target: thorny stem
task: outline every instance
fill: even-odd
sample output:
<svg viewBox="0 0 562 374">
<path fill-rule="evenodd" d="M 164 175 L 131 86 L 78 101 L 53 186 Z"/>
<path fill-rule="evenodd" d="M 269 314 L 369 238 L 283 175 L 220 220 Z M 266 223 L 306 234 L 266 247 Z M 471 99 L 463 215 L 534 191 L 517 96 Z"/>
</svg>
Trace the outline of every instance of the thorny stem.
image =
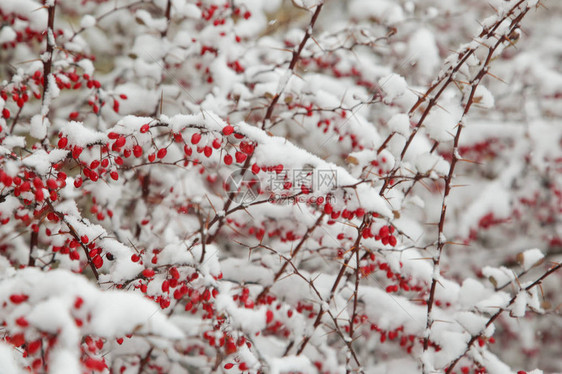
<svg viewBox="0 0 562 374">
<path fill-rule="evenodd" d="M 38 232 L 34 231 L 31 232 L 30 245 L 29 258 L 28 262 L 28 266 L 34 266 L 35 264 L 35 259 L 32 255 L 34 248 L 37 246 L 38 242 Z"/>
<path fill-rule="evenodd" d="M 438 274 L 435 274 L 439 268 L 441 256 L 445 243 L 443 236 L 443 232 L 446 215 L 447 205 L 447 198 L 451 190 L 451 182 L 453 178 L 455 167 L 458 161 L 457 152 L 461 132 L 463 126 L 461 121 L 458 125 L 456 134 L 454 140 L 453 153 L 453 157 L 448 175 L 445 178 L 445 189 L 442 202 L 441 213 L 438 227 L 438 231 L 437 254 L 433 259 L 434 275 L 432 279 L 429 296 L 427 304 L 427 314 L 426 329 L 430 330 L 432 326 L 433 322 L 431 315 L 434 302 L 436 286 L 438 281 Z M 424 338 L 423 348 L 425 352 L 429 348 L 429 333 L 427 333 Z"/>
<path fill-rule="evenodd" d="M 312 34 L 312 30 L 315 24 L 324 4 L 322 1 L 321 3 L 317 5 L 315 11 L 307 28 L 304 36 L 299 45 L 297 49 L 292 51 L 292 58 L 289 64 L 288 70 L 289 70 L 291 74 L 293 73 L 297 63 L 306 44 L 310 38 Z M 270 122 L 274 109 L 283 91 L 284 87 L 281 87 L 279 92 L 276 93 L 266 111 L 265 117 L 264 117 L 261 128 L 265 129 L 266 125 Z"/>
<path fill-rule="evenodd" d="M 43 61 L 43 78 L 44 82 L 43 87 L 42 102 L 42 106 L 45 102 L 45 97 L 48 92 L 49 88 L 49 78 L 52 69 L 53 53 L 55 45 L 54 21 L 55 17 L 55 13 L 56 1 L 52 5 L 48 7 L 48 22 L 47 27 L 46 50 L 47 57 L 46 61 Z"/>
<path fill-rule="evenodd" d="M 296 257 L 302 247 L 308 238 L 312 233 L 321 223 L 325 215 L 323 212 L 312 226 L 308 228 L 306 232 L 295 248 L 291 253 L 291 255 L 284 263 L 275 275 L 273 279 L 273 284 L 277 281 L 285 271 L 287 267 L 292 260 L 292 259 Z M 261 292 L 256 299 L 258 301 L 263 298 L 270 288 L 270 286 L 266 286 Z"/>
<path fill-rule="evenodd" d="M 506 307 L 500 309 L 493 315 L 490 318 L 486 323 L 484 327 L 479 334 L 473 335 L 467 344 L 465 351 L 452 362 L 445 371 L 445 374 L 450 374 L 460 359 L 464 357 L 468 352 L 472 346 L 484 332 L 486 328 L 493 324 L 501 314 L 511 306 L 517 299 L 518 295 L 514 295 L 510 300 Z M 526 292 L 538 285 L 542 283 L 545 278 L 562 268 L 562 263 L 558 263 L 547 271 L 535 281 L 523 289 Z"/>
<path fill-rule="evenodd" d="M 355 280 L 353 296 L 353 309 L 352 314 L 349 321 L 349 339 L 351 345 L 352 343 L 355 330 L 354 331 L 355 326 L 354 323 L 357 315 L 358 303 L 359 288 L 360 278 L 360 266 L 359 268 L 360 260 L 358 247 L 354 249 L 356 266 L 355 273 Z M 348 356 L 347 360 L 347 364 L 348 368 L 346 369 L 346 373 L 350 374 L 349 363 L 350 360 Z M 358 233 L 361 235 L 361 232 Z"/>
<path fill-rule="evenodd" d="M 208 225 L 208 229 L 211 229 L 212 224 L 217 223 L 217 227 L 213 234 L 207 236 L 207 244 L 212 243 L 217 235 L 224 224 L 226 216 L 226 213 L 229 209 L 237 192 L 233 191 L 229 193 L 228 198 L 223 210 L 225 214 L 219 216 L 215 216 L 215 219 Z M 241 170 L 241 174 L 240 178 L 243 179 L 249 168 L 251 160 L 251 155 L 248 155 L 243 166 Z M 201 263 L 204 259 L 204 256 L 201 257 Z"/>
<path fill-rule="evenodd" d="M 437 252 L 433 259 L 433 275 L 427 303 L 427 311 L 426 332 L 424 338 L 423 348 L 424 352 L 428 350 L 429 346 L 431 328 L 433 324 L 432 312 L 435 301 L 435 294 L 438 281 L 440 261 L 444 247 L 446 243 L 443 234 L 447 208 L 447 199 L 450 193 L 452 187 L 451 183 L 454 176 L 455 167 L 460 158 L 458 152 L 459 141 L 463 125 L 463 119 L 469 111 L 474 101 L 474 96 L 477 88 L 483 77 L 487 74 L 489 65 L 496 50 L 502 43 L 506 41 L 502 35 L 494 46 L 489 47 L 486 59 L 482 65 L 482 67 L 476 75 L 471 81 L 471 89 L 461 119 L 458 123 L 453 145 L 452 158 L 448 174 L 445 178 L 445 187 L 438 226 Z M 509 33 L 515 29 L 528 10 L 528 8 L 521 12 L 519 16 L 512 20 Z M 427 367 L 422 363 L 424 373 L 427 372 Z M 423 119 L 427 111 L 427 109 L 424 113 Z M 448 79 L 452 79 L 452 74 Z"/>
<path fill-rule="evenodd" d="M 13 121 L 10 127 L 10 131 L 9 129 L 10 134 L 12 134 L 15 127 L 19 119 L 19 117 L 23 109 L 23 106 L 19 108 Z"/>
<path fill-rule="evenodd" d="M 358 231 L 357 237 L 351 249 L 352 253 L 345 259 L 332 286 L 328 299 L 329 300 L 324 301 L 329 304 L 333 298 L 336 290 L 340 283 L 343 276 L 345 272 L 348 268 L 349 263 L 355 254 L 356 251 L 359 251 L 359 247 L 362 237 L 361 233 L 364 228 L 369 224 L 370 220 L 370 215 L 366 214 L 363 218 L 362 224 L 359 226 Z M 316 319 L 313 325 L 313 332 L 303 338 L 298 350 L 297 355 L 301 354 L 310 340 L 313 333 L 320 324 L 323 315 L 326 311 L 321 306 Z"/>
<path fill-rule="evenodd" d="M 165 17 L 167 21 L 167 24 L 165 29 L 164 29 L 161 34 L 163 38 L 164 37 L 166 36 L 168 32 L 171 19 L 171 9 L 172 1 L 170 0 L 168 0 L 165 12 Z"/>
<path fill-rule="evenodd" d="M 99 274 L 89 254 L 88 248 L 83 244 L 80 237 L 72 225 L 66 221 L 64 214 L 55 210 L 51 202 L 47 201 L 50 208 L 56 215 L 59 219 L 65 223 L 68 228 L 70 233 L 83 249 L 87 259 L 90 267 L 95 277 L 96 281 L 99 281 Z"/>
<path fill-rule="evenodd" d="M 408 114 L 412 116 L 420 106 L 424 102 L 429 98 L 429 101 L 420 118 L 417 122 L 406 142 L 403 148 L 399 160 L 403 160 L 408 149 L 419 130 L 422 126 L 430 112 L 437 104 L 438 100 L 449 85 L 455 81 L 455 75 L 480 46 L 475 46 L 458 52 L 459 57 L 456 65 L 443 72 L 432 84 L 427 90 L 409 110 Z M 508 18 L 527 0 L 521 0 L 516 4 L 499 20 L 490 29 L 484 29 L 477 38 L 479 39 L 485 38 L 490 39 L 496 37 L 495 32 L 502 22 Z M 528 10 L 527 8 L 515 19 L 513 19 L 510 28 L 510 32 L 515 29 Z M 387 146 L 388 142 L 395 133 L 391 133 L 379 148 L 377 152 L 378 154 Z M 384 196 L 384 191 L 390 186 L 386 180 L 379 194 Z M 501 43 L 505 42 L 505 38 L 501 37 L 493 48 L 495 50 Z M 394 178 L 399 169 L 395 167 L 390 174 L 390 179 Z M 440 86 L 439 90 L 432 96 L 429 95 Z"/>
<path fill-rule="evenodd" d="M 352 340 L 347 340 L 339 327 L 338 320 L 336 316 L 329 310 L 325 310 L 321 307 L 318 315 L 314 323 L 314 330 L 320 325 L 322 317 L 324 312 L 328 314 L 334 323 L 335 329 L 336 334 L 343 340 L 345 344 L 348 348 L 350 353 L 358 367 L 362 366 L 352 345 Z M 306 277 L 301 274 L 295 264 L 290 261 L 286 259 L 288 264 L 292 266 L 295 274 L 300 277 L 307 282 L 318 298 L 320 300 L 322 300 L 322 296 L 312 280 L 307 279 Z M 286 356 L 293 345 L 295 341 L 292 341 L 288 346 L 285 351 L 284 357 Z M 301 345 L 301 349 L 297 353 L 298 356 L 304 349 L 304 346 Z M 309 342 L 310 336 L 307 336 L 303 341 Z M 361 373 L 364 371 L 360 370 L 359 372 Z"/>
<path fill-rule="evenodd" d="M 138 5 L 144 4 L 149 2 L 146 0 L 141 0 L 132 3 L 126 4 L 122 6 L 116 6 L 112 9 L 101 15 L 97 17 L 96 18 L 96 22 L 98 22 L 104 18 L 112 14 L 117 11 L 125 9 L 132 8 Z M 70 37 L 69 41 L 73 41 L 75 37 L 87 29 L 82 27 L 78 30 Z"/>
<path fill-rule="evenodd" d="M 147 352 L 146 354 L 141 360 L 139 367 L 138 374 L 142 374 L 147 363 L 149 362 L 150 358 L 151 355 L 154 349 L 154 346 L 152 346 Z"/>
</svg>

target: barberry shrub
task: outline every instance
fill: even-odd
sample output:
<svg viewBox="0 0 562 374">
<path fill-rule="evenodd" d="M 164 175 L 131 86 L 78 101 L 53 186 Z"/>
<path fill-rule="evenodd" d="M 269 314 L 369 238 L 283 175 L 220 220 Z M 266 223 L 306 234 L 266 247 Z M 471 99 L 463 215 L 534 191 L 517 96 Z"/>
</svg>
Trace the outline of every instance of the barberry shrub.
<svg viewBox="0 0 562 374">
<path fill-rule="evenodd" d="M 495 373 L 553 372 L 562 366 L 559 284 L 562 246 L 562 73 L 560 69 L 562 3 L 533 0 L 345 0 L 0 0 L 0 365 L 2 373 Z"/>
</svg>

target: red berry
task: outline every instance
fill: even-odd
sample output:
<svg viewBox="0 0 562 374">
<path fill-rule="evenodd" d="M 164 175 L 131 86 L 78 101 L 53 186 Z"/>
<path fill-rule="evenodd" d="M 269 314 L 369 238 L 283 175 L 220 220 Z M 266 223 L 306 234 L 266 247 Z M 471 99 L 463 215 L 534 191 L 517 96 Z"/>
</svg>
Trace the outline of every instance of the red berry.
<svg viewBox="0 0 562 374">
<path fill-rule="evenodd" d="M 103 264 L 103 260 L 101 256 L 97 255 L 93 258 L 92 257 L 92 262 L 94 265 L 96 269 L 97 269 L 101 268 Z"/>
<path fill-rule="evenodd" d="M 184 144 L 184 152 L 187 156 L 191 156 L 193 151 L 191 147 L 186 144 L 185 146 Z"/>
<path fill-rule="evenodd" d="M 191 138 L 191 143 L 195 145 L 196 144 L 198 144 L 201 139 L 201 135 L 198 133 L 194 133 Z"/>
<path fill-rule="evenodd" d="M 65 137 L 61 137 L 58 142 L 58 148 L 64 148 L 66 147 L 68 143 L 68 139 Z"/>
<path fill-rule="evenodd" d="M 119 136 L 114 143 L 116 147 L 120 147 L 124 146 L 126 142 L 126 138 L 122 136 Z"/>
<path fill-rule="evenodd" d="M 58 184 L 56 180 L 51 178 L 47 180 L 47 187 L 52 190 L 56 189 L 58 188 Z"/>
<path fill-rule="evenodd" d="M 178 269 L 174 267 L 171 267 L 169 271 L 172 278 L 176 279 L 176 280 L 180 278 L 180 275 Z"/>
<path fill-rule="evenodd" d="M 84 301 L 82 297 L 77 296 L 75 300 L 74 307 L 76 309 L 80 309 Z"/>
<path fill-rule="evenodd" d="M 235 154 L 236 162 L 241 163 L 245 161 L 247 157 L 248 156 L 244 153 L 237 151 Z"/>
<path fill-rule="evenodd" d="M 38 351 L 41 346 L 41 340 L 37 340 L 28 344 L 27 349 L 28 354 L 32 355 Z"/>
<path fill-rule="evenodd" d="M 227 165 L 231 165 L 233 161 L 233 157 L 229 154 L 226 154 L 224 157 L 224 163 Z"/>
<path fill-rule="evenodd" d="M 16 321 L 15 321 L 17 325 L 21 327 L 25 327 L 29 326 L 29 322 L 25 319 L 26 318 L 22 316 L 18 318 L 17 317 Z"/>
<path fill-rule="evenodd" d="M 167 154 L 167 150 L 166 148 L 162 148 L 160 149 L 159 149 L 157 153 L 157 157 L 160 159 L 164 158 Z"/>
<path fill-rule="evenodd" d="M 260 172 L 260 168 L 257 164 L 253 164 L 251 168 L 252 173 L 256 175 Z"/>
<path fill-rule="evenodd" d="M 16 346 L 17 347 L 22 346 L 25 342 L 25 338 L 23 333 L 19 333 L 12 336 L 10 341 L 12 345 Z"/>
<path fill-rule="evenodd" d="M 69 115 L 69 119 L 72 120 L 74 120 L 78 118 L 79 114 L 79 113 L 75 111 L 76 112 L 71 112 Z"/>
<path fill-rule="evenodd" d="M 137 145 L 136 144 L 133 148 L 133 153 L 135 157 L 140 158 L 138 157 L 142 156 L 143 151 L 141 146 Z"/>
<path fill-rule="evenodd" d="M 155 271 L 152 269 L 146 269 L 142 271 L 143 276 L 144 276 L 148 278 L 153 277 L 155 275 Z"/>
<path fill-rule="evenodd" d="M 89 357 L 84 360 L 84 365 L 89 369 L 97 371 L 104 371 L 104 370 L 107 366 L 103 360 L 104 359 L 100 360 Z"/>
<path fill-rule="evenodd" d="M 149 124 L 143 124 L 145 125 L 141 126 L 140 131 L 141 133 L 145 133 L 149 131 L 150 127 Z"/>
<path fill-rule="evenodd" d="M 35 197 L 36 201 L 41 202 L 44 200 L 44 193 L 42 189 L 39 189 L 35 191 Z"/>
<path fill-rule="evenodd" d="M 10 116 L 10 111 L 6 108 L 5 107 L 2 111 L 2 116 L 6 119 L 8 119 Z"/>
<path fill-rule="evenodd" d="M 222 133 L 227 136 L 232 134 L 234 131 L 234 127 L 230 125 L 226 125 L 222 130 Z"/>
<path fill-rule="evenodd" d="M 26 301 L 28 298 L 28 296 L 24 294 L 14 294 L 10 296 L 10 301 L 15 304 L 19 304 Z"/>
<path fill-rule="evenodd" d="M 82 147 L 76 146 L 74 146 L 72 150 L 72 157 L 74 158 L 78 158 L 82 152 L 83 151 Z"/>
<path fill-rule="evenodd" d="M 169 289 L 170 287 L 169 282 L 168 280 L 164 280 L 161 287 L 162 291 L 167 293 L 168 291 L 169 293 Z"/>
<path fill-rule="evenodd" d="M 208 146 L 205 146 L 203 150 L 204 154 L 207 158 L 211 156 L 212 154 L 212 148 Z"/>
</svg>

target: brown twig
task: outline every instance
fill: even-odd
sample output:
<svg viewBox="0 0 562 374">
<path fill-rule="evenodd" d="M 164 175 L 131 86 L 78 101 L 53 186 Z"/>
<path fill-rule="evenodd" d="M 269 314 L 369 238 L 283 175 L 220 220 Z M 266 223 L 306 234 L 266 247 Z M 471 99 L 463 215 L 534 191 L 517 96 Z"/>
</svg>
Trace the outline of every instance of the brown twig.
<svg viewBox="0 0 562 374">
<path fill-rule="evenodd" d="M 305 32 L 304 36 L 296 50 L 293 50 L 292 54 L 292 58 L 289 64 L 288 70 L 293 74 L 294 70 L 304 48 L 307 42 L 310 38 L 312 34 L 312 30 L 315 24 L 324 4 L 323 2 L 317 5 L 310 22 Z M 280 92 L 276 92 L 276 93 L 266 111 L 265 117 L 264 117 L 261 128 L 265 129 L 267 124 L 271 121 L 273 111 L 282 93 L 283 87 L 281 87 Z"/>
<path fill-rule="evenodd" d="M 45 103 L 45 97 L 48 92 L 49 88 L 49 77 L 51 73 L 52 67 L 53 58 L 53 54 L 55 46 L 55 35 L 54 28 L 55 12 L 56 2 L 54 2 L 53 5 L 49 6 L 48 9 L 47 35 L 46 42 L 46 51 L 47 57 L 46 61 L 43 61 L 43 78 L 44 82 L 43 84 L 42 105 L 46 104 Z"/>
<path fill-rule="evenodd" d="M 472 346 L 489 326 L 496 321 L 499 316 L 512 305 L 516 300 L 518 295 L 514 295 L 510 300 L 506 307 L 500 309 L 493 315 L 490 318 L 486 323 L 484 327 L 479 334 L 473 335 L 467 344 L 465 351 L 459 356 L 449 365 L 445 371 L 445 374 L 450 374 L 460 359 L 464 357 L 468 352 Z M 526 292 L 538 285 L 541 284 L 544 279 L 558 270 L 562 267 L 562 263 L 558 263 L 547 271 L 540 277 L 532 283 L 523 289 Z"/>
</svg>

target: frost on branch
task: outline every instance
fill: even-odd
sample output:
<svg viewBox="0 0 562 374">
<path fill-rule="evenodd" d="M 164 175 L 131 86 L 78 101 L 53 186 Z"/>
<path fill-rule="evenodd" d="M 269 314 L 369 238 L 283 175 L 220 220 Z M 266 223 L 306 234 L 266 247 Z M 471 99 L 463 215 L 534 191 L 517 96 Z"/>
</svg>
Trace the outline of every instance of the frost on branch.
<svg viewBox="0 0 562 374">
<path fill-rule="evenodd" d="M 556 290 L 560 280 L 562 181 L 560 109 L 562 78 L 556 62 L 562 37 L 557 28 L 562 9 L 558 3 L 520 0 L 398 2 L 386 0 L 323 1 L 209 0 L 198 1 L 0 0 L 0 278 L 1 359 L 4 371 L 131 373 L 505 373 L 555 370 L 560 366 L 555 319 L 561 300 Z"/>
</svg>

